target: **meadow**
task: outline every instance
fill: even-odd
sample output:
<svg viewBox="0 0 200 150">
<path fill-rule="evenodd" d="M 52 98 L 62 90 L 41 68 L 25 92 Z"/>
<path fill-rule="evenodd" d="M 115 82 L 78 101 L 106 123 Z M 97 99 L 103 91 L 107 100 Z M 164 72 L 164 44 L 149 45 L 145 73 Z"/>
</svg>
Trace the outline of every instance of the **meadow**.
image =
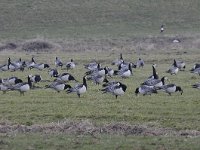
<svg viewBox="0 0 200 150">
<path fill-rule="evenodd" d="M 99 1 L 95 0 L 83 1 L 44 1 L 40 0 L 36 1 L 15 0 L 7 1 L 0 1 L 1 22 L 0 33 L 0 64 L 6 63 L 9 56 L 13 61 L 18 59 L 31 60 L 32 55 L 38 63 L 48 63 L 53 69 L 55 57 L 59 57 L 65 62 L 73 58 L 77 65 L 74 70 L 62 70 L 58 68 L 59 72 L 70 72 L 80 83 L 86 71 L 83 65 L 94 59 L 104 65 L 117 70 L 117 66 L 112 66 L 111 62 L 117 58 L 121 52 L 126 61 L 136 62 L 139 57 L 145 60 L 145 67 L 133 69 L 133 76 L 127 79 L 123 79 L 117 76 L 108 79 L 120 81 L 126 84 L 128 88 L 125 94 L 117 99 L 112 94 L 104 94 L 99 90 L 103 87 L 88 81 L 88 91 L 80 98 L 75 94 L 68 94 L 64 91 L 60 93 L 44 88 L 50 82 L 43 82 L 36 84 L 41 88 L 28 91 L 24 96 L 20 96 L 18 91 L 10 91 L 5 94 L 0 94 L 0 149 L 7 149 L 199 149 L 200 122 L 199 101 L 200 94 L 198 89 L 194 89 L 190 86 L 199 81 L 199 76 L 189 72 L 195 63 L 199 62 L 199 26 L 200 22 L 199 15 L 199 0 L 166 1 L 162 0 L 158 2 L 154 0 L 149 1 L 141 0 L 113 1 Z M 171 96 L 162 92 L 149 96 L 135 95 L 134 91 L 152 72 L 152 66 L 155 62 L 158 66 L 157 70 L 160 77 L 166 76 L 170 79 L 170 83 L 175 83 L 183 88 L 183 95 L 175 93 Z M 29 74 L 40 74 L 44 80 L 54 81 L 48 74 L 48 69 L 42 71 L 25 69 L 25 72 L 15 71 L 0 72 L 0 78 L 15 76 L 19 77 L 26 81 Z M 46 41 L 54 46 L 49 49 L 38 49 L 32 50 L 24 49 L 24 45 L 32 40 Z M 177 75 L 171 75 L 165 72 L 173 64 L 173 59 L 186 61 L 186 71 L 180 71 Z M 161 35 L 159 29 L 161 24 L 166 24 L 166 31 Z M 14 43 L 17 47 L 13 49 L 4 46 L 8 43 Z M 172 43 L 173 38 L 181 38 L 181 43 Z M 75 85 L 75 82 L 69 82 L 70 85 Z"/>
</svg>

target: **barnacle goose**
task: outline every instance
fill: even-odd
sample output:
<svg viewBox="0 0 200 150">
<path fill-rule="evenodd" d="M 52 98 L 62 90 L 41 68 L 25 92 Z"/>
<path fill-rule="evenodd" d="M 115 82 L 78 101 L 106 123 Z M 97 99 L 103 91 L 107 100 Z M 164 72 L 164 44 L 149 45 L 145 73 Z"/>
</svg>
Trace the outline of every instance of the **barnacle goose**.
<svg viewBox="0 0 200 150">
<path fill-rule="evenodd" d="M 55 81 L 50 84 L 45 86 L 46 88 L 50 88 L 58 92 L 58 93 L 64 90 L 71 88 L 72 87 L 68 84 L 64 84 L 66 83 L 60 82 Z"/>
<path fill-rule="evenodd" d="M 87 86 L 86 77 L 88 76 L 84 76 L 83 79 L 83 83 L 82 84 L 78 84 L 74 86 L 74 87 L 67 90 L 67 94 L 68 93 L 76 92 L 79 98 L 81 97 L 79 96 L 87 91 Z"/>
<path fill-rule="evenodd" d="M 56 67 L 61 67 L 62 69 L 63 64 L 60 58 L 56 57 L 55 64 Z"/>
<path fill-rule="evenodd" d="M 145 85 L 141 85 L 140 87 L 136 88 L 135 93 L 137 97 L 138 94 L 142 94 L 143 96 L 146 95 L 150 95 L 154 93 L 157 93 L 157 91 L 155 87 L 153 87 Z"/>
<path fill-rule="evenodd" d="M 171 96 L 171 94 L 177 92 L 181 92 L 181 96 L 183 93 L 183 91 L 181 87 L 179 86 L 174 85 L 176 84 L 166 84 L 168 85 L 164 85 L 158 88 L 158 90 L 161 90 L 167 93 Z"/>
<path fill-rule="evenodd" d="M 67 70 L 72 69 L 74 69 L 76 65 L 75 64 L 72 58 L 71 61 L 66 63 L 66 66 Z"/>
</svg>

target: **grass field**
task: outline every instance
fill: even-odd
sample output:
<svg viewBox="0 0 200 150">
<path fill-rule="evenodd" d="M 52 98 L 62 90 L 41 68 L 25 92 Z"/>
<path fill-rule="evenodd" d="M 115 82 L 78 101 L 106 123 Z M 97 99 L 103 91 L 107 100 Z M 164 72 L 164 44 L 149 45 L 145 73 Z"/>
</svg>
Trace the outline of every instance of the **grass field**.
<svg viewBox="0 0 200 150">
<path fill-rule="evenodd" d="M 0 64 L 6 63 L 8 57 L 16 61 L 20 57 L 24 60 L 30 60 L 33 55 L 37 62 L 44 62 L 53 67 L 56 55 L 66 62 L 73 58 L 77 65 L 76 69 L 68 72 L 75 76 L 77 80 L 81 82 L 86 70 L 83 65 L 95 59 L 104 66 L 110 66 L 117 70 L 117 66 L 111 66 L 111 62 L 122 53 L 126 61 L 134 62 L 140 57 L 145 60 L 144 68 L 134 70 L 133 76 L 127 79 L 123 79 L 114 76 L 111 80 L 118 80 L 126 84 L 128 88 L 125 94 L 117 99 L 112 94 L 102 94 L 100 86 L 88 81 L 88 91 L 79 99 L 76 94 L 58 93 L 52 90 L 43 88 L 48 82 L 43 82 L 36 85 L 42 88 L 29 91 L 22 97 L 17 91 L 11 91 L 1 95 L 0 102 L 0 149 L 124 149 L 199 149 L 200 122 L 199 101 L 200 94 L 198 90 L 192 89 L 191 85 L 199 81 L 199 76 L 189 72 L 195 63 L 199 62 L 199 52 L 200 44 L 199 35 L 200 13 L 198 0 L 167 1 L 163 0 L 157 1 L 134 0 L 120 1 L 116 0 L 102 1 L 93 0 L 83 1 L 68 0 L 48 1 L 2 0 L 0 4 L 1 21 L 0 32 Z M 134 91 L 152 72 L 152 63 L 158 64 L 157 70 L 160 77 L 166 76 L 170 79 L 170 83 L 175 83 L 183 88 L 184 94 L 176 93 L 169 96 L 165 93 L 160 92 L 156 95 L 148 96 L 135 96 Z M 0 78 L 15 76 L 25 79 L 30 74 L 40 74 L 46 80 L 54 80 L 48 75 L 47 70 L 41 71 L 25 69 L 25 72 L 0 72 Z M 35 39 L 45 41 L 53 45 L 51 49 L 28 51 L 23 50 L 23 46 L 28 42 Z M 170 75 L 165 72 L 173 62 L 173 59 L 185 60 L 186 64 L 186 71 L 180 71 L 177 75 Z M 5 48 L 6 43 L 16 43 L 16 49 Z M 159 29 L 161 24 L 166 24 L 166 31 L 161 35 Z M 171 43 L 175 37 L 181 38 L 181 43 Z M 70 82 L 69 85 L 75 85 L 75 82 Z M 67 71 L 59 69 L 59 73 Z"/>
</svg>

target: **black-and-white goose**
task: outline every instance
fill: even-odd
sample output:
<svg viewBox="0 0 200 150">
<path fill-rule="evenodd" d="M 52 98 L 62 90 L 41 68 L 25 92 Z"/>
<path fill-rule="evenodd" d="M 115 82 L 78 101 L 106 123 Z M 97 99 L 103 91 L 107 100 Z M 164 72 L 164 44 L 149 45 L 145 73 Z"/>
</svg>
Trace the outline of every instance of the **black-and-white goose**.
<svg viewBox="0 0 200 150">
<path fill-rule="evenodd" d="M 89 70 L 94 70 L 99 67 L 100 69 L 100 64 L 98 63 L 94 60 L 89 63 L 87 64 L 84 64 L 84 67 Z"/>
<path fill-rule="evenodd" d="M 109 67 L 105 67 L 107 71 L 107 75 L 111 77 L 114 75 L 114 70 L 113 69 Z"/>
<path fill-rule="evenodd" d="M 20 83 L 24 82 L 23 81 L 17 77 L 8 77 L 10 78 L 2 79 L 0 80 L 0 84 L 1 83 L 5 85 L 12 85 Z"/>
<path fill-rule="evenodd" d="M 67 70 L 72 69 L 74 69 L 76 65 L 75 64 L 72 58 L 71 61 L 66 63 L 66 66 Z"/>
<path fill-rule="evenodd" d="M 76 81 L 77 83 L 77 80 L 73 77 L 75 76 L 73 76 L 69 73 L 63 73 L 57 77 L 56 80 L 60 80 L 65 82 L 72 81 Z"/>
<path fill-rule="evenodd" d="M 11 90 L 10 89 L 10 86 L 9 85 L 1 84 L 0 85 L 0 91 L 2 91 L 4 95 L 7 91 Z"/>
<path fill-rule="evenodd" d="M 99 65 L 96 69 L 88 71 L 84 74 L 88 75 L 97 76 L 98 75 L 105 76 L 108 72 L 106 68 L 107 67 L 102 68 L 101 69 Z"/>
<path fill-rule="evenodd" d="M 4 65 L 0 65 L 0 71 L 8 71 L 9 70 L 8 65 L 9 64 L 2 64 Z"/>
<path fill-rule="evenodd" d="M 136 63 L 136 67 L 138 68 L 142 67 L 143 69 L 144 65 L 144 60 L 140 58 L 139 58 Z"/>
<path fill-rule="evenodd" d="M 28 82 L 19 83 L 15 85 L 13 85 L 9 88 L 12 90 L 16 90 L 20 92 L 20 95 L 24 95 L 24 93 L 30 90 L 32 86 L 32 83 L 29 76 L 28 77 Z"/>
<path fill-rule="evenodd" d="M 50 69 L 48 72 L 48 74 L 52 77 L 58 77 L 59 75 L 59 73 L 57 69 Z"/>
<path fill-rule="evenodd" d="M 41 71 L 42 70 L 46 68 L 47 68 L 51 67 L 47 64 L 41 63 L 37 64 L 36 64 L 30 67 L 30 69 L 35 68 Z"/>
<path fill-rule="evenodd" d="M 186 63 L 184 61 L 176 60 L 176 64 L 180 71 L 184 71 L 186 67 Z M 173 63 L 173 65 L 174 65 L 174 64 Z"/>
<path fill-rule="evenodd" d="M 163 77 L 160 79 L 156 79 L 148 80 L 141 84 L 143 85 L 155 87 L 160 87 L 164 85 L 165 85 L 165 81 L 169 79 L 167 77 Z"/>
<path fill-rule="evenodd" d="M 194 71 L 195 69 L 200 68 L 200 64 L 198 63 L 196 63 L 192 68 L 190 71 Z"/>
<path fill-rule="evenodd" d="M 100 75 L 99 74 L 95 75 L 87 76 L 87 80 L 92 80 L 95 84 L 99 85 L 100 84 L 104 81 L 105 75 Z"/>
<path fill-rule="evenodd" d="M 148 80 L 155 79 L 159 79 L 159 77 L 155 67 L 156 67 L 156 64 L 153 64 L 152 67 L 152 75 L 148 77 L 147 81 Z"/>
<path fill-rule="evenodd" d="M 198 89 L 200 89 L 200 82 L 193 84 L 192 87 Z"/>
<path fill-rule="evenodd" d="M 158 88 L 158 89 L 163 91 L 169 94 L 170 95 L 173 93 L 177 92 L 181 92 L 181 96 L 183 93 L 183 91 L 181 87 L 179 86 L 174 85 L 176 84 L 166 84 L 168 85 L 164 85 Z"/>
<path fill-rule="evenodd" d="M 174 58 L 174 62 L 173 64 L 169 69 L 167 72 L 168 74 L 169 72 L 172 76 L 173 74 L 176 75 L 178 73 L 179 69 L 177 65 L 177 63 L 175 59 Z"/>
<path fill-rule="evenodd" d="M 58 92 L 58 93 L 67 89 L 70 89 L 72 87 L 68 84 L 66 84 L 62 82 L 56 82 L 56 81 L 44 87 L 49 88 L 50 88 Z"/>
<path fill-rule="evenodd" d="M 74 87 L 67 90 L 67 94 L 68 93 L 76 92 L 79 98 L 81 97 L 79 96 L 87 91 L 87 87 L 86 76 L 84 76 L 83 79 L 83 83 L 82 84 L 78 84 L 74 86 Z"/>
<path fill-rule="evenodd" d="M 132 67 L 130 63 L 129 66 L 129 67 L 125 69 L 121 68 L 120 70 L 116 70 L 114 71 L 114 75 L 118 75 L 122 77 L 122 78 L 126 78 L 130 77 L 133 73 L 132 72 Z"/>
<path fill-rule="evenodd" d="M 192 73 L 200 75 L 200 67 L 198 68 L 197 68 L 190 72 Z"/>
<path fill-rule="evenodd" d="M 143 96 L 146 95 L 150 95 L 154 93 L 157 93 L 157 91 L 155 87 L 151 87 L 146 85 L 141 85 L 140 87 L 136 88 L 135 93 L 137 97 L 138 94 L 142 94 Z"/>
<path fill-rule="evenodd" d="M 34 57 L 33 58 L 32 56 L 31 61 L 27 62 L 26 63 L 27 68 L 30 69 L 35 65 L 36 65 L 36 63 Z"/>
<path fill-rule="evenodd" d="M 56 57 L 55 62 L 55 66 L 57 67 L 61 67 L 62 69 L 63 64 L 60 58 Z"/>
<path fill-rule="evenodd" d="M 118 65 L 117 66 L 121 64 L 123 61 L 122 53 L 120 53 L 120 58 L 115 60 L 110 64 L 114 65 Z"/>
<path fill-rule="evenodd" d="M 10 56 L 8 59 L 8 70 L 13 71 L 19 70 L 23 71 L 24 69 L 24 67 L 22 63 L 16 62 L 11 62 Z"/>
</svg>

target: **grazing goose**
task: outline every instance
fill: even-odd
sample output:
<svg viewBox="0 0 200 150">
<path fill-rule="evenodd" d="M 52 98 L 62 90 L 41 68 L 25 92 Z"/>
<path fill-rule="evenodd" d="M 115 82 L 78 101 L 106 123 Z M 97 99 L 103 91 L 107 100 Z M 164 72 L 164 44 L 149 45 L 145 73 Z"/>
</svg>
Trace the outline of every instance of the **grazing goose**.
<svg viewBox="0 0 200 150">
<path fill-rule="evenodd" d="M 56 80 L 59 81 L 60 80 L 65 82 L 70 81 L 74 81 L 78 82 L 71 74 L 67 73 L 63 73 L 57 77 Z"/>
<path fill-rule="evenodd" d="M 29 75 L 30 79 L 32 83 L 37 83 L 41 81 L 42 79 L 41 75 Z"/>
<path fill-rule="evenodd" d="M 125 92 L 127 88 L 127 86 L 126 85 L 121 83 L 122 82 L 118 82 L 111 84 L 107 86 L 103 89 L 100 91 L 103 91 L 103 93 L 110 93 L 114 95 L 115 95 L 116 99 L 118 98 L 116 97 L 123 95 Z"/>
<path fill-rule="evenodd" d="M 92 80 L 95 84 L 99 85 L 100 84 L 104 81 L 105 75 L 97 75 L 99 74 L 95 75 L 87 76 L 87 80 Z"/>
<path fill-rule="evenodd" d="M 197 68 L 192 71 L 190 72 L 192 73 L 200 75 L 200 68 Z"/>
<path fill-rule="evenodd" d="M 200 64 L 198 63 L 196 63 L 190 71 L 194 71 L 195 69 L 200 68 Z"/>
<path fill-rule="evenodd" d="M 52 77 L 58 77 L 59 73 L 58 73 L 57 69 L 50 69 L 48 72 L 48 74 Z"/>
<path fill-rule="evenodd" d="M 67 89 L 71 88 L 71 86 L 67 84 L 60 82 L 54 82 L 49 85 L 45 86 L 46 88 L 50 88 L 58 92 L 58 93 Z"/>
<path fill-rule="evenodd" d="M 169 72 L 172 76 L 173 74 L 176 75 L 178 73 L 179 69 L 177 65 L 177 63 L 175 59 L 174 58 L 174 62 L 173 64 L 169 69 L 167 72 L 168 74 Z"/>
<path fill-rule="evenodd" d="M 41 71 L 42 70 L 46 68 L 47 68 L 51 67 L 47 64 L 41 63 L 40 64 L 36 64 L 30 67 L 30 69 L 35 68 Z"/>
<path fill-rule="evenodd" d="M 107 93 L 112 93 L 115 87 L 115 86 L 119 86 L 121 83 L 122 82 L 113 81 L 109 82 L 108 82 L 102 85 L 103 89 L 100 90 L 104 93 L 102 94 Z"/>
<path fill-rule="evenodd" d="M 169 80 L 168 79 L 167 77 L 162 77 L 160 81 L 160 79 L 156 79 L 148 80 L 141 84 L 143 85 L 155 87 L 160 87 L 164 85 L 165 85 L 165 80 Z"/>
<path fill-rule="evenodd" d="M 108 72 L 106 68 L 107 67 L 101 68 L 100 68 L 99 64 L 98 67 L 96 69 L 88 71 L 84 74 L 89 75 L 90 75 L 94 76 L 99 75 L 103 76 L 107 74 Z"/>
<path fill-rule="evenodd" d="M 11 90 L 18 90 L 20 93 L 20 95 L 24 95 L 25 92 L 29 91 L 32 86 L 32 83 L 29 76 L 28 77 L 28 82 L 19 83 L 10 87 Z"/>
<path fill-rule="evenodd" d="M 117 66 L 121 64 L 123 61 L 122 53 L 120 53 L 120 58 L 115 60 L 110 64 L 114 65 L 118 65 Z"/>
<path fill-rule="evenodd" d="M 131 64 L 128 65 L 130 66 L 126 69 L 121 68 L 120 70 L 116 70 L 114 71 L 114 75 L 118 75 L 122 77 L 122 78 L 126 78 L 130 77 L 133 73 L 132 74 L 132 69 Z"/>
<path fill-rule="evenodd" d="M 94 70 L 99 67 L 100 69 L 100 64 L 98 63 L 94 60 L 88 64 L 84 64 L 84 67 L 89 70 Z"/>
<path fill-rule="evenodd" d="M 168 85 L 164 85 L 158 88 L 158 89 L 163 91 L 167 93 L 171 96 L 171 93 L 180 92 L 181 92 L 181 96 L 183 93 L 183 91 L 181 87 L 179 86 L 174 85 L 176 84 L 166 84 Z"/>
<path fill-rule="evenodd" d="M 55 64 L 56 67 L 61 67 L 62 69 L 63 64 L 60 58 L 56 57 Z"/>
<path fill-rule="evenodd" d="M 162 24 L 160 28 L 160 33 L 163 33 L 164 31 L 164 25 Z"/>
<path fill-rule="evenodd" d="M 66 63 L 66 66 L 67 70 L 72 69 L 74 69 L 76 65 L 75 64 L 72 58 L 71 61 Z"/>
<path fill-rule="evenodd" d="M 195 88 L 200 89 L 200 81 L 199 83 L 193 84 L 192 87 Z"/>
<path fill-rule="evenodd" d="M 138 68 L 142 67 L 143 69 L 144 65 L 144 59 L 143 61 L 140 57 L 136 63 L 136 67 Z"/>
<path fill-rule="evenodd" d="M 144 96 L 145 95 L 150 95 L 154 93 L 158 93 L 157 92 L 156 88 L 145 85 L 141 85 L 140 87 L 136 88 L 135 92 L 136 96 L 140 93 L 141 94 Z"/>
<path fill-rule="evenodd" d="M 11 78 L 1 79 L 0 82 L 1 83 L 5 85 L 12 85 L 20 83 L 24 82 L 23 81 L 17 77 L 9 77 Z"/>
<path fill-rule="evenodd" d="M 82 84 L 78 84 L 74 87 L 67 90 L 67 94 L 68 93 L 76 92 L 79 98 L 81 97 L 79 96 L 87 91 L 87 86 L 86 77 L 88 76 L 84 76 L 83 79 L 83 83 Z"/>
</svg>

